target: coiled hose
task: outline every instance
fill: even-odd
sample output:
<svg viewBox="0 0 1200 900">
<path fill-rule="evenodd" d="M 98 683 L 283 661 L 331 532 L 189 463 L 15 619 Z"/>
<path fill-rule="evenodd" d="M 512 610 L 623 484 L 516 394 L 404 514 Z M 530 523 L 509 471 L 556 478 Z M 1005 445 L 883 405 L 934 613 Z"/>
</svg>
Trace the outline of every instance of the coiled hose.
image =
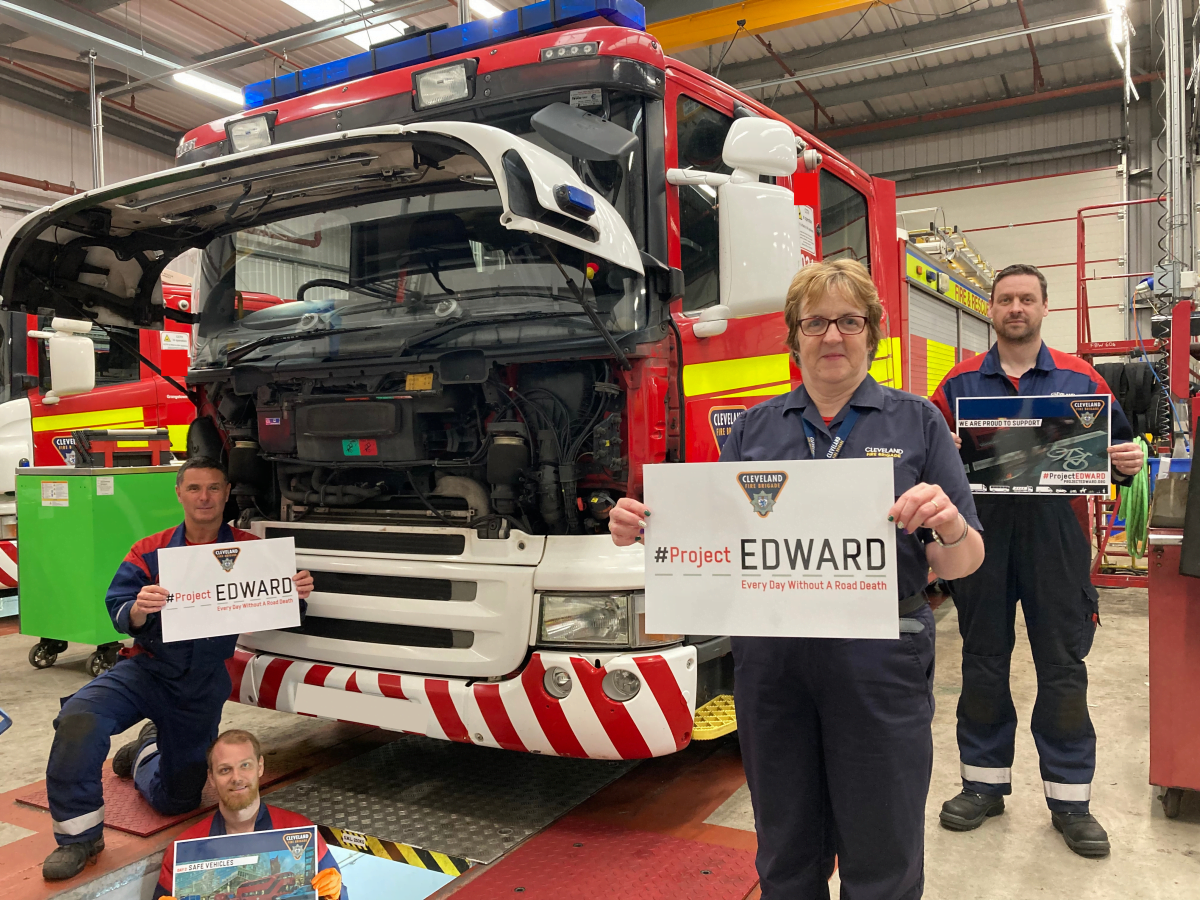
<svg viewBox="0 0 1200 900">
<path fill-rule="evenodd" d="M 1120 486 L 1118 490 L 1120 499 L 1120 510 L 1125 522 L 1126 549 L 1134 561 L 1144 557 L 1148 546 L 1149 476 L 1149 468 L 1150 448 L 1141 436 L 1135 436 L 1134 441 L 1142 450 L 1146 461 L 1141 470 L 1136 473 L 1128 486 Z"/>
</svg>

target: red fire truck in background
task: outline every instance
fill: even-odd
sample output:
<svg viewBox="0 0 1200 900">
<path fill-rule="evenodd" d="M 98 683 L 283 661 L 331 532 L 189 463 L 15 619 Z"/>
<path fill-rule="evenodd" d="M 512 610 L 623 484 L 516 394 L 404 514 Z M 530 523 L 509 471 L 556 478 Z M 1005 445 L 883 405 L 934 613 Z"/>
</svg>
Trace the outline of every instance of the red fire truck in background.
<svg viewBox="0 0 1200 900">
<path fill-rule="evenodd" d="M 227 459 L 241 525 L 267 537 L 291 537 L 317 584 L 299 628 L 243 636 L 231 669 L 235 701 L 526 752 L 611 759 L 663 755 L 732 729 L 732 669 L 727 637 L 645 633 L 643 548 L 614 548 L 605 521 L 616 498 L 641 494 L 643 465 L 716 460 L 731 424 L 748 406 L 792 389 L 800 378 L 784 345 L 783 299 L 790 277 L 805 262 L 849 256 L 868 266 L 885 301 L 890 333 L 871 370 L 881 383 L 927 392 L 937 366 L 968 351 L 960 316 L 980 317 L 961 280 L 929 258 L 914 264 L 897 230 L 896 191 L 748 96 L 664 54 L 631 0 L 545 0 L 492 19 L 406 37 L 348 59 L 249 86 L 244 113 L 195 129 L 181 142 L 177 168 L 70 198 L 27 219 L 0 249 L 0 289 L 5 310 L 54 305 L 58 316 L 153 327 L 166 315 L 152 293 L 162 265 L 185 249 L 199 249 L 190 386 L 198 392 L 201 413 L 188 431 L 188 451 Z M 109 267 L 136 288 L 123 298 L 93 287 L 54 245 L 117 250 Z M 929 323 L 908 300 L 913 287 L 941 309 Z M 290 301 L 248 310 L 248 291 Z"/>
<path fill-rule="evenodd" d="M 0 314 L 0 492 L 0 616 L 17 612 L 17 530 L 14 470 L 24 466 L 72 465 L 74 461 L 72 430 L 87 428 L 130 427 L 168 427 L 174 449 L 185 450 L 187 429 L 195 414 L 189 398 L 138 357 L 138 352 L 166 375 L 182 382 L 188 370 L 191 329 L 186 323 L 171 322 L 162 330 L 110 326 L 107 331 L 95 326 L 89 335 L 95 347 L 95 388 L 87 393 L 46 399 L 51 387 L 45 341 L 29 335 L 39 331 L 39 316 L 22 312 Z M 163 301 L 173 309 L 186 308 L 191 297 L 190 284 L 163 283 Z"/>
</svg>

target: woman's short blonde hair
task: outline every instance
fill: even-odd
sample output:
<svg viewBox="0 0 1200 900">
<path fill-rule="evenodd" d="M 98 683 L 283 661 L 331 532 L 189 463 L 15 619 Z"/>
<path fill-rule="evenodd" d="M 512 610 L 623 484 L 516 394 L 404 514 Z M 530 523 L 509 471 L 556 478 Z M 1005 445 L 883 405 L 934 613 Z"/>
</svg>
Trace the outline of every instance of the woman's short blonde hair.
<svg viewBox="0 0 1200 900">
<path fill-rule="evenodd" d="M 837 259 L 830 261 L 809 264 L 800 269 L 793 279 L 786 295 L 784 314 L 788 331 L 787 344 L 792 351 L 799 351 L 800 322 L 806 306 L 832 292 L 836 292 L 856 305 L 865 314 L 870 357 L 873 359 L 879 344 L 884 336 L 882 324 L 884 309 L 875 286 L 868 271 L 863 264 L 853 259 Z"/>
</svg>

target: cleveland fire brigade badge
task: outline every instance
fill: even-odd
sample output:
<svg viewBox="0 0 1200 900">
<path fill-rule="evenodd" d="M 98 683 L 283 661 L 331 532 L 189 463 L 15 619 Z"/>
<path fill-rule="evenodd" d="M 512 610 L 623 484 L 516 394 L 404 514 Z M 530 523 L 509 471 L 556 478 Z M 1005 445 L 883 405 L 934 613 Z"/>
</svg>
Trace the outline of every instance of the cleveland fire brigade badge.
<svg viewBox="0 0 1200 900">
<path fill-rule="evenodd" d="M 285 845 L 296 860 L 300 860 L 312 837 L 311 832 L 306 831 L 283 834 L 283 840 Z"/>
<path fill-rule="evenodd" d="M 231 547 L 213 549 L 213 555 L 218 561 L 225 572 L 231 572 L 233 568 L 237 558 L 240 553 L 240 548 Z"/>
<path fill-rule="evenodd" d="M 1105 400 L 1092 398 L 1072 400 L 1069 405 L 1085 429 L 1090 428 L 1094 425 L 1098 417 L 1105 407 Z"/>
<path fill-rule="evenodd" d="M 787 473 L 776 471 L 772 472 L 738 472 L 737 479 L 757 515 L 764 518 L 771 513 L 787 480 Z"/>
</svg>

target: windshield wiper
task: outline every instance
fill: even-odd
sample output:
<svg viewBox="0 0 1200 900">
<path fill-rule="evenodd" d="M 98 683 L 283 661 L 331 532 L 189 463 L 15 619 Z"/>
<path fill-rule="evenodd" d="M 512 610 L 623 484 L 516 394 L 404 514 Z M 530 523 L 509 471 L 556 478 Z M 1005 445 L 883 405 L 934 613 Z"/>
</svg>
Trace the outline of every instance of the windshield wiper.
<svg viewBox="0 0 1200 900">
<path fill-rule="evenodd" d="M 577 302 L 583 309 L 594 327 L 601 335 L 623 370 L 628 371 L 632 369 L 632 365 L 615 339 L 603 323 L 596 310 L 586 299 L 580 289 L 568 275 L 548 241 L 545 246 L 556 266 L 562 275 Z"/>
<path fill-rule="evenodd" d="M 264 346 L 306 340 L 313 340 L 335 335 L 378 329 L 385 327 L 381 324 L 343 327 L 324 330 L 272 335 L 256 339 L 234 348 L 226 354 L 226 364 L 232 365 L 253 351 Z"/>
<path fill-rule="evenodd" d="M 481 317 L 465 317 L 418 334 L 404 341 L 399 350 L 392 355 L 397 356 L 406 354 L 414 348 L 455 330 L 469 326 L 482 326 L 520 321 L 554 318 L 573 318 L 578 314 L 559 312 L 533 312 L 531 313 L 519 313 Z"/>
</svg>

